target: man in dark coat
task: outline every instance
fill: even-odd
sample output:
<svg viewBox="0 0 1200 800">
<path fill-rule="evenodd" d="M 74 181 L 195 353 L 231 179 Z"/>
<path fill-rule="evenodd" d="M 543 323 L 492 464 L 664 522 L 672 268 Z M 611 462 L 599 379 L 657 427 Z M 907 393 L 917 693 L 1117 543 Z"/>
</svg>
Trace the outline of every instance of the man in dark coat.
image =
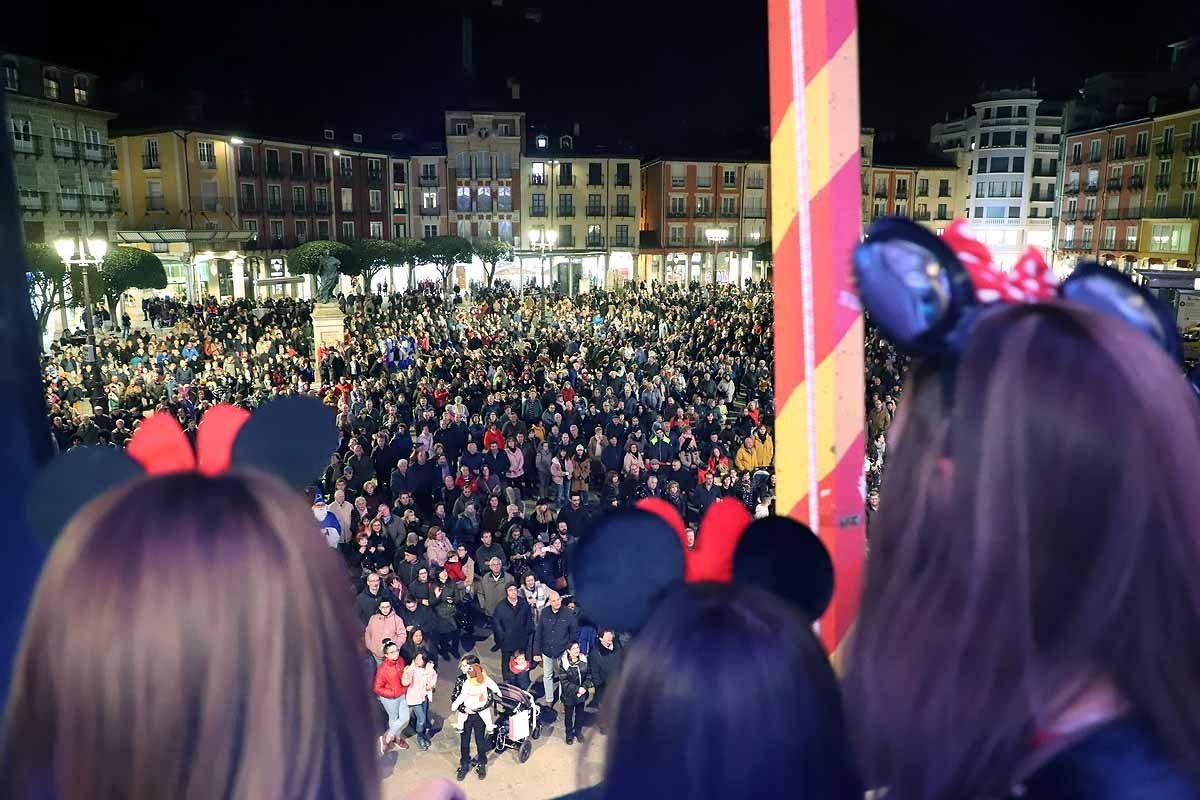
<svg viewBox="0 0 1200 800">
<path fill-rule="evenodd" d="M 532 612 L 525 600 L 521 598 L 517 586 L 511 585 L 506 588 L 506 598 L 496 607 L 493 617 L 494 637 L 501 654 L 501 670 L 504 682 L 511 682 L 512 676 L 509 663 L 515 651 L 528 649 L 534 633 L 534 625 Z"/>
<path fill-rule="evenodd" d="M 570 644 L 575 641 L 578 630 L 578 622 L 574 611 L 566 607 L 558 591 L 551 591 L 548 596 L 548 605 L 542 612 L 536 627 L 532 649 L 534 661 L 541 663 L 543 671 L 544 701 L 551 706 L 555 703 L 555 683 L 553 675 L 554 663 L 560 658 Z"/>
<path fill-rule="evenodd" d="M 365 628 L 371 617 L 377 610 L 378 604 L 381 599 L 392 599 L 395 606 L 399 605 L 396 599 L 392 597 L 390 590 L 384 585 L 379 575 L 373 572 L 366 577 L 366 587 L 357 597 L 356 606 L 359 619 Z"/>
</svg>

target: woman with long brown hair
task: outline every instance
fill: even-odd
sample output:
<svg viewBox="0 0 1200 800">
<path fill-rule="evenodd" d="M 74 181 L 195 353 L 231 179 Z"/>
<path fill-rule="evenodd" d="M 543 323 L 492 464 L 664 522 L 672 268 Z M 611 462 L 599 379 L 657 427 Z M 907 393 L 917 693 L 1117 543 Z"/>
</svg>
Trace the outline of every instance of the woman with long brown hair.
<svg viewBox="0 0 1200 800">
<path fill-rule="evenodd" d="M 862 605 L 850 645 L 844 687 L 866 779 L 897 800 L 965 800 L 1020 795 L 1030 798 L 1196 798 L 1200 789 L 1200 516 L 1191 483 L 1200 442 L 1196 398 L 1171 359 L 1148 335 L 1106 314 L 1059 302 L 988 311 L 969 334 L 957 365 L 917 369 L 891 431 L 881 513 L 874 521 Z"/>
<path fill-rule="evenodd" d="M 371 799 L 379 796 L 379 779 L 372 752 L 373 709 L 359 659 L 359 629 L 343 596 L 344 571 L 318 534 L 301 498 L 277 479 L 249 468 L 211 477 L 189 471 L 138 480 L 112 488 L 87 504 L 73 517 L 49 555 L 28 614 L 0 736 L 0 792 L 5 798 L 72 800 L 150 800 L 154 798 Z"/>
</svg>

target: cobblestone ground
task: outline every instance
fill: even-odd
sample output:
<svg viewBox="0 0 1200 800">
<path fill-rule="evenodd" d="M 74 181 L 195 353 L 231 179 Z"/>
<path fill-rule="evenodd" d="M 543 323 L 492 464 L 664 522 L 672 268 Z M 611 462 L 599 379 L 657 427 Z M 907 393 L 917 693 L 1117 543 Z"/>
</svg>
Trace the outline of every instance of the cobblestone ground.
<svg viewBox="0 0 1200 800">
<path fill-rule="evenodd" d="M 546 800 L 597 782 L 602 768 L 605 737 L 596 728 L 597 713 L 589 712 L 584 719 L 584 742 L 567 747 L 562 727 L 561 708 L 559 704 L 554 711 L 542 711 L 540 738 L 533 742 L 531 757 L 523 764 L 518 762 L 515 750 L 489 754 L 487 776 L 482 782 L 472 770 L 461 785 L 470 798 L 486 798 L 530 800 Z M 459 734 L 445 722 L 457 664 L 441 660 L 438 665 L 439 679 L 432 710 L 438 730 L 432 737 L 430 751 L 420 751 L 413 737 L 409 736 L 410 750 L 390 753 L 379 762 L 384 775 L 383 796 L 386 800 L 403 800 L 410 791 L 425 781 L 438 778 L 454 779 L 459 759 Z M 491 643 L 490 639 L 477 644 L 476 649 L 490 677 L 500 682 L 499 653 L 490 652 Z M 540 667 L 534 670 L 535 695 L 540 693 Z"/>
</svg>

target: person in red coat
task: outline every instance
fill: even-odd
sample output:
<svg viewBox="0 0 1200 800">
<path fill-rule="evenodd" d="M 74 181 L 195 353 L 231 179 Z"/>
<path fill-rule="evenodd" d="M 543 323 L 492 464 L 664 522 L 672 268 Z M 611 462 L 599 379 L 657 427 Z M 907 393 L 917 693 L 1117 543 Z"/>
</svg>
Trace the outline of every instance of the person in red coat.
<svg viewBox="0 0 1200 800">
<path fill-rule="evenodd" d="M 408 749 L 408 744 L 400 735 L 411 717 L 406 698 L 407 687 L 402 680 L 406 663 L 400 656 L 399 646 L 391 639 L 384 641 L 384 659 L 376 671 L 373 690 L 388 715 L 388 727 L 386 733 L 379 737 L 380 755 L 384 754 L 393 745 L 402 750 Z"/>
<path fill-rule="evenodd" d="M 492 423 L 489 428 L 484 434 L 483 439 L 483 447 L 485 451 L 489 450 L 492 443 L 496 444 L 498 449 L 503 449 L 505 446 L 505 438 L 496 423 Z"/>
</svg>

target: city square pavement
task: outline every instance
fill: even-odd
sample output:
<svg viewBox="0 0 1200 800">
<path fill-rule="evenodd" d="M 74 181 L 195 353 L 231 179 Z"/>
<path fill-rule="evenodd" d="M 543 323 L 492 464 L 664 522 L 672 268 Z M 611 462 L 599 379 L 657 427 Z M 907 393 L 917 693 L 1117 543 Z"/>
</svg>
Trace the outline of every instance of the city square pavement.
<svg viewBox="0 0 1200 800">
<path fill-rule="evenodd" d="M 590 711 L 585 714 L 582 742 L 567 747 L 562 727 L 561 704 L 552 711 L 542 711 L 540 738 L 532 742 L 532 754 L 524 764 L 518 763 L 516 750 L 507 750 L 501 754 L 489 753 L 486 779 L 481 781 L 473 770 L 460 784 L 470 798 L 519 798 L 523 800 L 546 800 L 599 781 L 606 738 L 596 728 L 597 713 Z M 447 720 L 450 698 L 458 665 L 441 659 L 438 664 L 438 681 L 431 709 L 437 731 L 432 737 L 430 751 L 420 751 L 414 736 L 409 735 L 410 750 L 391 752 L 379 762 L 384 775 L 383 794 L 384 800 L 401 800 L 422 782 L 438 778 L 454 779 L 459 760 L 459 735 Z M 477 644 L 474 651 L 481 659 L 489 676 L 501 683 L 499 652 L 490 652 L 491 638 Z M 535 697 L 540 694 L 541 665 L 533 670 Z"/>
</svg>

